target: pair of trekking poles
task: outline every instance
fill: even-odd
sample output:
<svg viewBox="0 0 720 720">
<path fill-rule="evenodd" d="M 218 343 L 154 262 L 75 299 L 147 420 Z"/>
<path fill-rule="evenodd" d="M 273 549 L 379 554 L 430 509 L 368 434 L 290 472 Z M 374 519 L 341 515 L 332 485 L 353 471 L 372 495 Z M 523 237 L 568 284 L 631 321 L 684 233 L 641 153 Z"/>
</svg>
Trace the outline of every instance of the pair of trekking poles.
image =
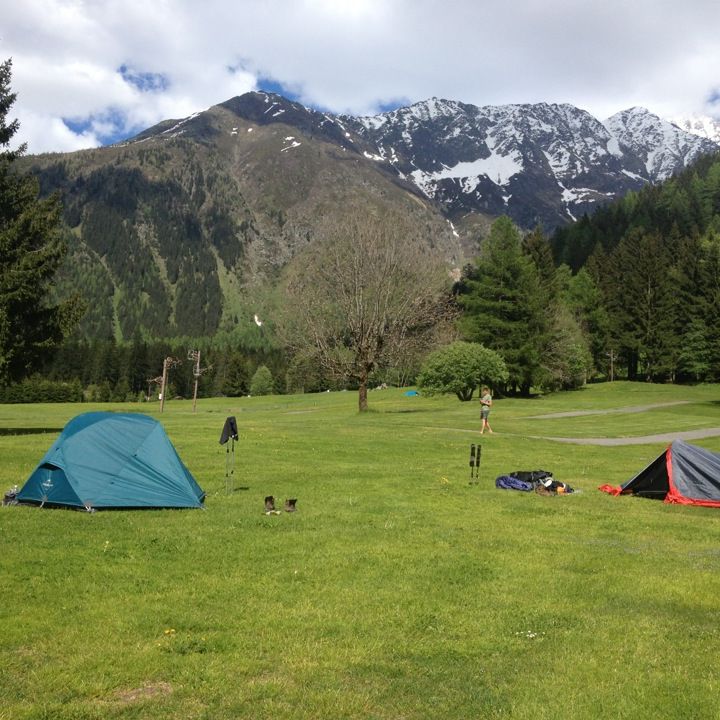
<svg viewBox="0 0 720 720">
<path fill-rule="evenodd" d="M 482 446 L 479 444 L 471 444 L 470 449 L 470 458 L 469 462 L 470 468 L 470 484 L 477 484 L 479 481 L 479 474 L 481 458 Z"/>
</svg>

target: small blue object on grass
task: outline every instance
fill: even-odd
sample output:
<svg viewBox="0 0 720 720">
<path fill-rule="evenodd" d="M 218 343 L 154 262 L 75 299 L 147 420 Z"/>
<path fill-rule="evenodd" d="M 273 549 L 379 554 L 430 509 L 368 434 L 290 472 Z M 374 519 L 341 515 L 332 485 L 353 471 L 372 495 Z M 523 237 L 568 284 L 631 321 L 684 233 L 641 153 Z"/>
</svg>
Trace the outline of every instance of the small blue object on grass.
<svg viewBox="0 0 720 720">
<path fill-rule="evenodd" d="M 409 390 L 405 392 L 406 397 L 407 396 L 410 397 L 419 395 L 419 392 L 416 390 Z"/>
</svg>

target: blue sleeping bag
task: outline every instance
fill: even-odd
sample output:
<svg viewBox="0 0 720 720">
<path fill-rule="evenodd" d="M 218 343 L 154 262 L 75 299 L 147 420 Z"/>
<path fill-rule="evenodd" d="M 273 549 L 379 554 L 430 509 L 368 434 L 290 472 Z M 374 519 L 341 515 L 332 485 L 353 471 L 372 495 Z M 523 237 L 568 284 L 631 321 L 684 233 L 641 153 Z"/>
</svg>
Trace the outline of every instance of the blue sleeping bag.
<svg viewBox="0 0 720 720">
<path fill-rule="evenodd" d="M 496 478 L 495 484 L 497 488 L 502 489 L 518 490 L 521 491 L 530 492 L 533 490 L 534 486 L 532 482 L 528 482 L 509 475 L 504 475 Z"/>
</svg>

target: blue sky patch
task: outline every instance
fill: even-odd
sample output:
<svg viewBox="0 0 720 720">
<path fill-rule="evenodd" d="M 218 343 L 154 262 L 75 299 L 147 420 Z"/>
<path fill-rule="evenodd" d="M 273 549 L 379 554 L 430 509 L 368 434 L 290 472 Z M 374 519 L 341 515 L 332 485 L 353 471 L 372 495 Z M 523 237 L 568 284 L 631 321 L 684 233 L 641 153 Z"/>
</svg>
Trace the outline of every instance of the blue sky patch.
<svg viewBox="0 0 720 720">
<path fill-rule="evenodd" d="M 124 140 L 139 132 L 142 128 L 130 128 L 126 125 L 127 119 L 125 114 L 114 108 L 109 108 L 105 112 L 91 115 L 81 118 L 76 117 L 72 118 L 63 117 L 62 121 L 69 130 L 75 134 L 80 135 L 84 133 L 94 133 L 98 140 L 104 145 L 110 145 Z"/>
<path fill-rule="evenodd" d="M 124 64 L 119 67 L 117 71 L 122 77 L 124 81 L 134 86 L 142 92 L 162 92 L 166 90 L 170 87 L 170 82 L 167 76 L 159 73 L 141 72 L 135 70 Z"/>
<path fill-rule="evenodd" d="M 61 118 L 66 127 L 74 133 L 74 134 L 81 135 L 92 128 L 92 118 L 87 118 L 79 119 Z"/>
<path fill-rule="evenodd" d="M 399 108 L 409 106 L 413 102 L 406 98 L 404 99 L 393 100 L 385 102 L 380 102 L 378 105 L 378 113 L 382 113 L 389 112 L 396 110 Z"/>
<path fill-rule="evenodd" d="M 258 77 L 257 81 L 258 89 L 270 93 L 275 93 L 295 102 L 300 102 L 300 95 L 287 86 L 271 78 Z"/>
</svg>

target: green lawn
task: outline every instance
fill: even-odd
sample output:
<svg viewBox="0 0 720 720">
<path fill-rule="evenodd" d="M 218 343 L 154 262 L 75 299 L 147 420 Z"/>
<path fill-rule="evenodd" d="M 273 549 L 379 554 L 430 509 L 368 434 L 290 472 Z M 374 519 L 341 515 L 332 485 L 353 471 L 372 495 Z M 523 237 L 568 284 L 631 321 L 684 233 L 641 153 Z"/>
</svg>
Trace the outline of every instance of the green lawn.
<svg viewBox="0 0 720 720">
<path fill-rule="evenodd" d="M 160 418 L 182 458 L 208 495 L 204 511 L 75 512 L 24 507 L 0 507 L 0 720 L 51 719 L 161 718 L 221 720 L 225 718 L 390 719 L 720 718 L 717 665 L 720 648 L 720 510 L 682 507 L 597 492 L 599 483 L 623 483 L 660 453 L 665 443 L 611 447 L 560 444 L 531 437 L 620 437 L 720 426 L 720 386 L 685 387 L 613 383 L 531 400 L 497 399 L 490 419 L 496 434 L 479 437 L 479 404 L 444 398 L 407 397 L 397 389 L 370 393 L 370 412 L 359 416 L 355 393 L 203 400 L 194 415 L 189 401 L 170 401 L 161 416 L 157 405 L 0 405 L 0 491 L 22 484 L 65 423 L 79 412 L 100 409 L 147 411 Z M 581 490 L 573 496 L 552 498 L 494 489 L 495 476 L 515 470 L 542 468 Z M 226 451 L 218 442 L 226 415 L 236 415 L 241 437 L 235 453 L 234 492 L 226 493 Z M 629 413 L 538 420 L 537 415 L 679 402 L 689 403 Z M 263 497 L 298 497 L 297 514 L 264 515 Z M 482 442 L 480 483 L 469 485 L 469 445 Z M 720 437 L 695 442 L 720 453 Z"/>
</svg>

